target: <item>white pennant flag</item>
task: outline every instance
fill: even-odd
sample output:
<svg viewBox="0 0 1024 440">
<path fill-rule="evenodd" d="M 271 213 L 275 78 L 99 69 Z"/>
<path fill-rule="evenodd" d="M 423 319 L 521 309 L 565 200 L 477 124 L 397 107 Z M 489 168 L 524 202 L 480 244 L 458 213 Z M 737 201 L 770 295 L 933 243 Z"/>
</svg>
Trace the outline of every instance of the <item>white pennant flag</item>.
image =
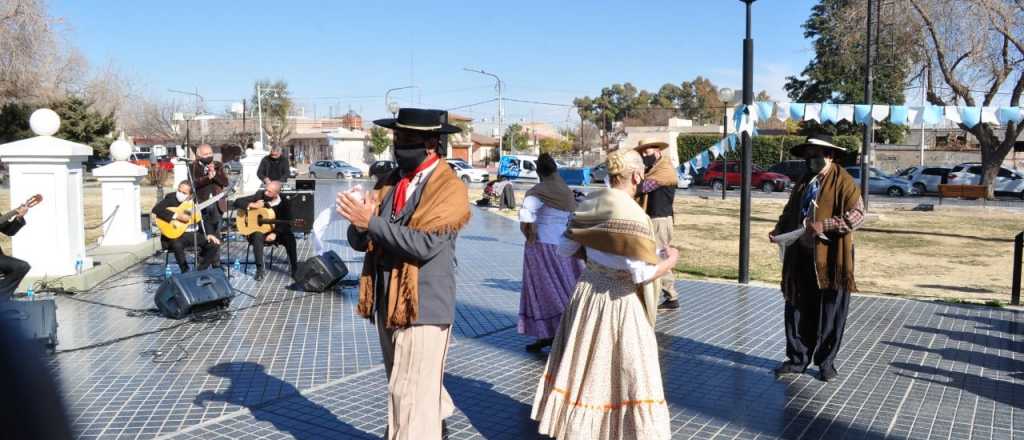
<svg viewBox="0 0 1024 440">
<path fill-rule="evenodd" d="M 838 120 L 843 121 L 854 122 L 854 104 L 842 104 L 838 106 Z"/>
<path fill-rule="evenodd" d="M 918 125 L 922 123 L 923 108 L 919 107 L 909 107 L 907 112 L 908 116 L 908 123 L 914 125 Z"/>
<path fill-rule="evenodd" d="M 785 121 L 789 119 L 790 114 L 790 110 L 791 102 L 777 102 L 776 105 L 775 117 L 781 121 Z"/>
<path fill-rule="evenodd" d="M 999 125 L 998 119 L 996 113 L 997 108 L 993 107 L 987 107 L 987 106 L 982 109 L 981 116 L 981 123 L 988 123 L 996 125 Z"/>
<path fill-rule="evenodd" d="M 890 113 L 890 106 L 886 105 L 873 105 L 871 113 L 873 119 L 877 122 L 881 122 L 888 118 Z"/>
<path fill-rule="evenodd" d="M 946 119 L 957 124 L 962 123 L 962 119 L 958 107 L 954 106 L 945 106 L 944 114 Z"/>
<path fill-rule="evenodd" d="M 821 104 L 813 103 L 808 103 L 805 107 L 804 121 L 815 121 L 820 122 Z"/>
</svg>

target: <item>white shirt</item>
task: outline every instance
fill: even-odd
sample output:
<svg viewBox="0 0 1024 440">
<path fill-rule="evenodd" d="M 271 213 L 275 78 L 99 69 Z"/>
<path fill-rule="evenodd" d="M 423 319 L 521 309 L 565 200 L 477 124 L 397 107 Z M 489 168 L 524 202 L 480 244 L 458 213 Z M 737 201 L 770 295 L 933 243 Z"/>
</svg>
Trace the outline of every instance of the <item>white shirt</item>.
<svg viewBox="0 0 1024 440">
<path fill-rule="evenodd" d="M 407 187 L 405 195 L 406 202 L 408 202 L 409 198 L 414 194 L 419 185 L 423 184 L 425 178 L 441 163 L 446 163 L 442 158 L 438 158 L 434 163 L 418 173 L 414 175 Z"/>
<path fill-rule="evenodd" d="M 632 279 L 635 284 L 643 284 L 653 279 L 657 271 L 657 266 L 642 261 L 631 259 L 626 257 L 603 252 L 587 247 L 585 250 L 588 260 L 595 263 L 612 269 L 628 271 L 631 275 Z M 562 235 L 559 244 L 558 252 L 563 255 L 570 256 L 575 254 L 582 245 Z"/>
<path fill-rule="evenodd" d="M 558 245 L 566 229 L 571 213 L 551 207 L 545 205 L 538 197 L 532 196 L 527 196 L 523 202 L 522 207 L 519 212 L 519 220 L 523 223 L 532 223 L 536 224 L 537 230 L 537 238 L 541 243 Z"/>
</svg>

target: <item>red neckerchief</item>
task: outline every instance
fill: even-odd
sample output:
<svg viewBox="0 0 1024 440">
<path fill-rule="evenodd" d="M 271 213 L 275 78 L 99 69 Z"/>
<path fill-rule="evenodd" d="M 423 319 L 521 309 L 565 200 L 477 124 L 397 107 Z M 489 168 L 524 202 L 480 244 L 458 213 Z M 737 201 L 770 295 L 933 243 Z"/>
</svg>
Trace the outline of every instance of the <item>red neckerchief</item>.
<svg viewBox="0 0 1024 440">
<path fill-rule="evenodd" d="M 434 155 L 422 163 L 412 172 L 402 177 L 395 187 L 395 196 L 393 202 L 393 215 L 399 215 L 403 209 L 406 203 L 406 191 L 413 177 L 414 177 L 438 161 L 439 157 L 438 155 Z"/>
</svg>

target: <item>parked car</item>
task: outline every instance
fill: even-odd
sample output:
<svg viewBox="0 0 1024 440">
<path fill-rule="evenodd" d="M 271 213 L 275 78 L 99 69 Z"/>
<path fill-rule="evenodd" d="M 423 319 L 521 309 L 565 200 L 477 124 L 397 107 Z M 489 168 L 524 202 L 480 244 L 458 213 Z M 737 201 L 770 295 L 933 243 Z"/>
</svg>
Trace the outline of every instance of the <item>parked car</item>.
<svg viewBox="0 0 1024 440">
<path fill-rule="evenodd" d="M 948 175 L 952 169 L 945 167 L 914 166 L 902 171 L 896 176 L 908 180 L 917 191 L 918 194 L 933 193 L 937 193 L 940 184 L 944 184 L 948 182 Z"/>
<path fill-rule="evenodd" d="M 327 178 L 334 177 L 339 179 L 350 178 L 362 178 L 363 172 L 358 168 L 340 160 L 322 160 L 316 162 L 309 167 L 309 174 L 311 178 Z"/>
<path fill-rule="evenodd" d="M 297 177 L 299 173 L 297 168 L 293 166 L 289 166 L 289 178 L 295 178 Z"/>
<path fill-rule="evenodd" d="M 385 160 L 380 160 L 382 161 L 377 161 L 372 164 L 369 169 L 369 176 L 379 179 L 383 176 L 389 173 L 394 169 L 397 168 L 397 164 L 395 161 Z"/>
<path fill-rule="evenodd" d="M 879 169 L 871 167 L 868 185 L 869 193 L 874 194 L 885 194 L 891 197 L 901 197 L 906 195 L 917 194 L 917 191 L 910 182 L 905 179 L 891 176 L 886 174 Z M 845 167 L 859 188 L 860 184 L 861 169 L 856 166 Z"/>
<path fill-rule="evenodd" d="M 1024 199 L 1024 176 L 1021 172 L 1001 167 L 993 185 L 993 189 L 996 195 L 1012 195 Z M 981 185 L 982 177 L 983 172 L 981 163 L 964 163 L 953 168 L 948 175 L 948 183 L 955 185 Z"/>
<path fill-rule="evenodd" d="M 607 165 L 604 163 L 591 168 L 591 174 L 590 172 L 592 182 L 600 182 L 604 183 L 607 178 Z"/>
<path fill-rule="evenodd" d="M 690 174 L 686 172 L 686 168 L 685 165 L 682 165 L 677 168 L 677 178 L 678 176 L 677 185 L 677 189 L 687 189 L 691 186 L 693 182 L 693 178 Z"/>
<path fill-rule="evenodd" d="M 805 160 L 789 160 L 780 162 L 772 166 L 768 171 L 784 175 L 788 177 L 792 182 L 796 182 L 800 180 L 806 172 L 807 166 Z"/>
<path fill-rule="evenodd" d="M 148 169 L 151 164 L 151 154 L 148 152 L 132 152 L 131 156 L 129 161 L 134 164 Z"/>
<path fill-rule="evenodd" d="M 740 161 L 728 161 L 726 164 L 727 168 L 724 174 L 722 161 L 716 161 L 710 165 L 704 175 L 703 180 L 706 184 L 710 184 L 714 190 L 721 191 L 723 183 L 730 186 L 738 186 L 741 184 Z M 765 192 L 770 192 L 783 191 L 791 187 L 792 181 L 790 178 L 782 174 L 764 170 L 759 167 L 754 166 L 751 171 L 751 185 L 756 188 L 760 188 Z"/>
<path fill-rule="evenodd" d="M 239 160 L 237 159 L 224 162 L 224 167 L 227 172 L 233 174 L 237 174 L 241 172 L 242 168 Z"/>
<path fill-rule="evenodd" d="M 470 166 L 465 162 L 461 160 L 448 160 L 447 163 L 464 183 L 477 182 L 486 182 L 489 176 L 486 170 L 474 168 Z"/>
</svg>

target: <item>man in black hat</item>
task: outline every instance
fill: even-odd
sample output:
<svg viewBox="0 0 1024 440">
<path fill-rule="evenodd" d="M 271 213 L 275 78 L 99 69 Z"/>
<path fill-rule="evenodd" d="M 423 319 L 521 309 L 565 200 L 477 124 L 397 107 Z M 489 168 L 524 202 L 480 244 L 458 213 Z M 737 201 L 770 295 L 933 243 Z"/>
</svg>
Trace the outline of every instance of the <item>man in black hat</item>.
<svg viewBox="0 0 1024 440">
<path fill-rule="evenodd" d="M 842 340 L 848 311 L 850 293 L 857 291 L 854 276 L 853 232 L 864 223 L 864 207 L 860 192 L 852 177 L 835 160 L 846 150 L 833 144 L 830 135 L 816 135 L 808 138 L 806 142 L 793 148 L 790 154 L 805 159 L 807 172 L 796 186 L 775 227 L 769 235 L 770 240 L 784 246 L 784 257 L 781 289 L 785 298 L 785 327 L 787 360 L 774 370 L 777 376 L 802 373 L 812 361 L 819 367 L 819 379 L 827 382 L 839 375 L 834 363 Z M 800 237 L 790 244 L 782 235 L 795 232 Z"/>
<path fill-rule="evenodd" d="M 373 191 L 366 194 L 351 191 L 337 194 L 337 210 L 349 221 L 348 240 L 353 249 L 366 253 L 361 276 L 358 313 L 376 323 L 389 382 L 388 439 L 415 439 L 436 440 L 442 438 L 445 428 L 443 420 L 453 413 L 454 406 L 442 382 L 455 301 L 455 242 L 459 230 L 469 221 L 468 194 L 464 185 L 441 157 L 442 136 L 459 132 L 459 128 L 443 122 L 444 113 L 438 110 L 400 109 L 396 119 L 375 120 L 376 125 L 394 130 L 394 156 L 399 168 L 379 179 Z"/>
</svg>

